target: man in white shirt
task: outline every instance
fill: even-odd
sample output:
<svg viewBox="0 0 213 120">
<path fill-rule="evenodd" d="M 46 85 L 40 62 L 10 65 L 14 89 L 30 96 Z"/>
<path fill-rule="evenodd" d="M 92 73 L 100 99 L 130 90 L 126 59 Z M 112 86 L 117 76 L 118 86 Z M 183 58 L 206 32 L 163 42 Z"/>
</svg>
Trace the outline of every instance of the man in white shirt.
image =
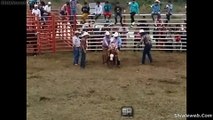
<svg viewBox="0 0 213 120">
<path fill-rule="evenodd" d="M 51 11 L 51 2 L 47 2 L 49 3 L 44 7 L 45 13 L 47 13 L 49 15 Z"/>
<path fill-rule="evenodd" d="M 103 10 L 102 6 L 101 6 L 99 1 L 98 1 L 96 6 L 95 7 L 95 20 L 97 20 L 100 15 L 101 17 L 102 12 L 103 14 Z"/>
<path fill-rule="evenodd" d="M 39 5 L 35 4 L 33 10 L 32 9 L 32 14 L 34 14 L 34 15 L 39 17 L 40 20 L 41 18 L 41 12 L 38 8 L 38 6 Z"/>
<path fill-rule="evenodd" d="M 80 32 L 79 31 L 75 31 L 75 33 L 73 34 L 75 34 L 72 39 L 73 51 L 74 56 L 74 60 L 73 64 L 76 65 L 78 65 L 80 54 L 80 40 L 79 36 Z"/>
</svg>

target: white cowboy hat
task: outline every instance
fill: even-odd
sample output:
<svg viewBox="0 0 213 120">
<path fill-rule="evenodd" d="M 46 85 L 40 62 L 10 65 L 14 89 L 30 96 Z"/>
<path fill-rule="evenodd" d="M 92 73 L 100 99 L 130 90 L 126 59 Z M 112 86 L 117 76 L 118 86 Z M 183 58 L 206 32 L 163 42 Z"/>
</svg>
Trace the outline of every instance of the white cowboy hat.
<svg viewBox="0 0 213 120">
<path fill-rule="evenodd" d="M 116 37 L 118 37 L 119 33 L 118 35 L 118 32 L 115 32 L 113 36 Z"/>
<path fill-rule="evenodd" d="M 35 3 L 34 7 L 38 7 L 37 3 L 36 5 Z"/>
<path fill-rule="evenodd" d="M 49 5 L 51 5 L 51 2 L 48 2 Z"/>
<path fill-rule="evenodd" d="M 87 36 L 91 35 L 87 32 L 85 32 L 82 34 L 82 37 L 89 35 Z"/>
<path fill-rule="evenodd" d="M 144 31 L 145 30 L 141 29 L 140 28 L 139 33 L 144 33 Z"/>
<path fill-rule="evenodd" d="M 160 3 L 160 1 L 158 0 L 156 0 L 154 1 Z"/>
<path fill-rule="evenodd" d="M 110 35 L 110 33 L 111 32 L 107 31 L 106 30 L 105 35 Z"/>
<path fill-rule="evenodd" d="M 79 31 L 75 31 L 74 34 L 79 34 L 77 33 L 81 34 L 80 33 Z"/>
</svg>

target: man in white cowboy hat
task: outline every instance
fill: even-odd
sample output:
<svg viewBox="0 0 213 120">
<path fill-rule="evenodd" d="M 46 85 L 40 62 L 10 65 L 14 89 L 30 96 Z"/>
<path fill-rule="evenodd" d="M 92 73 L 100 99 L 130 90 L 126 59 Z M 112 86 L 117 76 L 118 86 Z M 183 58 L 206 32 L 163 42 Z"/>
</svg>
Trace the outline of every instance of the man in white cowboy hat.
<svg viewBox="0 0 213 120">
<path fill-rule="evenodd" d="M 159 0 L 155 0 L 155 3 L 151 5 L 152 11 L 151 16 L 153 20 L 154 21 L 155 21 L 154 17 L 156 14 L 159 19 L 161 17 L 160 12 L 160 1 Z"/>
<path fill-rule="evenodd" d="M 84 69 L 86 64 L 86 52 L 87 44 L 87 40 L 89 36 L 89 33 L 88 32 L 84 32 L 82 35 L 82 38 L 80 44 L 80 48 L 81 58 L 80 67 Z"/>
<path fill-rule="evenodd" d="M 115 48 L 117 52 L 118 58 L 118 62 L 117 60 L 118 65 L 120 65 L 119 52 L 121 47 L 122 41 L 120 37 L 119 38 L 119 34 L 120 33 L 116 32 L 113 34 L 113 38 L 112 36 L 110 46 L 112 48 L 116 47 Z"/>
<path fill-rule="evenodd" d="M 73 63 L 74 65 L 78 65 L 79 61 L 80 53 L 80 37 L 79 39 L 80 32 L 79 31 L 75 31 L 74 34 L 74 36 L 72 38 L 72 43 L 73 51 L 74 59 Z"/>
<path fill-rule="evenodd" d="M 148 57 L 151 64 L 152 62 L 152 57 L 150 52 L 152 47 L 151 38 L 142 28 L 140 31 L 139 29 L 139 31 L 141 38 L 140 42 L 139 42 L 138 46 L 142 43 L 144 43 L 145 46 L 143 51 L 142 62 L 141 60 L 142 64 L 145 64 L 145 59 L 147 54 Z"/>
<path fill-rule="evenodd" d="M 104 65 L 107 61 L 107 59 L 108 51 L 109 47 L 111 38 L 110 33 L 111 32 L 107 31 L 106 30 L 105 35 L 103 39 L 102 45 L 103 53 L 102 57 L 103 63 Z"/>
<path fill-rule="evenodd" d="M 38 5 L 36 4 L 34 4 L 34 7 L 32 11 L 32 15 L 33 13 L 34 15 L 39 17 L 40 20 L 41 18 L 41 12 L 38 8 Z"/>
</svg>

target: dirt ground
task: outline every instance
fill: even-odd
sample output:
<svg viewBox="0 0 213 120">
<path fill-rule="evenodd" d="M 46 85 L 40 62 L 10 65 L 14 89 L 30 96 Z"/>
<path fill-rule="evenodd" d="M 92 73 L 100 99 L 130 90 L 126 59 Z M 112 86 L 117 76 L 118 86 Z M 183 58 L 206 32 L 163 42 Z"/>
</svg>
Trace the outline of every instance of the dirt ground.
<svg viewBox="0 0 213 120">
<path fill-rule="evenodd" d="M 175 118 L 174 114 L 186 114 L 186 53 L 180 53 L 178 52 L 172 53 L 152 51 L 153 60 L 153 64 L 140 65 L 141 53 L 139 52 L 121 52 L 121 68 L 109 68 L 101 63 L 101 53 L 97 52 L 87 52 L 87 65 L 85 70 L 81 70 L 78 66 L 73 66 L 72 63 L 73 60 L 71 52 L 66 52 L 54 54 L 48 54 L 37 56 L 27 56 L 27 120 L 119 120 L 126 119 L 121 116 L 120 108 L 123 106 L 133 106 L 135 112 L 133 120 L 180 120 L 180 118 Z"/>
</svg>

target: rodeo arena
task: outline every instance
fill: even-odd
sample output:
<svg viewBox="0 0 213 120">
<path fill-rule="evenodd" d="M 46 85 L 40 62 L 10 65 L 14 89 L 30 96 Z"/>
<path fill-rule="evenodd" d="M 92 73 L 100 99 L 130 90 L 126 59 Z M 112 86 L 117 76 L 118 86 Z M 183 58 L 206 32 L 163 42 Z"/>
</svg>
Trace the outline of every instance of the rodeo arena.
<svg viewBox="0 0 213 120">
<path fill-rule="evenodd" d="M 133 15 L 126 12 L 128 8 L 122 9 L 124 8 L 119 9 L 122 19 L 120 19 L 118 13 L 117 13 L 113 13 L 114 9 L 110 8 L 108 12 L 104 11 L 105 4 L 110 4 L 105 2 L 89 3 L 85 3 L 82 7 L 80 15 L 76 11 L 78 2 L 74 0 L 65 3 L 59 10 L 55 9 L 51 9 L 51 1 L 46 4 L 43 1 L 39 2 L 34 2 L 31 0 L 27 9 L 27 53 L 37 55 L 45 53 L 54 53 L 64 51 L 73 51 L 73 37 L 78 34 L 80 40 L 85 31 L 89 36 L 86 41 L 86 51 L 102 51 L 106 54 L 106 58 L 108 54 L 106 49 L 110 49 L 109 45 L 106 47 L 103 46 L 104 42 L 104 38 L 107 33 L 111 40 L 117 36 L 120 40 L 119 51 L 134 51 L 143 50 L 145 45 L 143 44 L 137 44 L 140 42 L 141 38 L 139 31 L 143 29 L 145 33 L 149 35 L 152 46 L 151 51 L 186 51 L 186 13 L 180 14 L 176 14 L 171 12 L 173 6 L 171 7 L 167 5 L 166 9 L 164 13 L 160 13 L 160 9 L 156 12 L 155 8 L 153 8 L 154 4 L 160 4 L 160 1 L 156 0 L 153 5 L 149 7 L 154 10 L 150 13 L 144 14 L 136 13 Z M 83 11 L 84 6 L 90 7 L 88 13 Z M 101 10 L 95 5 L 100 4 Z M 116 14 L 116 20 L 120 22 L 115 23 L 115 14 Z M 131 1 L 127 5 L 131 6 Z"/>
<path fill-rule="evenodd" d="M 57 4 L 55 0 L 44 0 L 46 1 L 29 0 L 27 7 L 27 17 L 26 21 L 27 41 L 27 116 L 28 120 L 121 120 L 121 114 L 123 106 L 129 106 L 135 109 L 134 116 L 134 120 L 176 120 L 175 113 L 186 114 L 186 53 L 187 49 L 186 12 L 186 4 L 182 2 L 177 11 L 175 0 L 150 0 L 150 4 L 138 5 L 144 1 L 134 0 L 130 0 L 126 3 L 116 0 L 112 3 L 104 0 L 90 2 L 82 0 L 59 1 Z M 148 8 L 146 13 L 141 10 Z M 182 12 L 176 13 L 180 8 Z"/>
</svg>

